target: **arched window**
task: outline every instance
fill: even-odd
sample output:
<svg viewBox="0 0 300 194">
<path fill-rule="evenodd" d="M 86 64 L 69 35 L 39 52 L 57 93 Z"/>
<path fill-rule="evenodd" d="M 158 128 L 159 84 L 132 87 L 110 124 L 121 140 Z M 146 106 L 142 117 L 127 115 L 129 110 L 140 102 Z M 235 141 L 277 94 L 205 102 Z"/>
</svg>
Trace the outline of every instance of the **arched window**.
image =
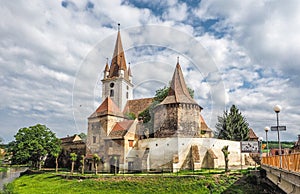
<svg viewBox="0 0 300 194">
<path fill-rule="evenodd" d="M 110 97 L 113 97 L 114 95 L 114 90 L 110 90 Z"/>
</svg>

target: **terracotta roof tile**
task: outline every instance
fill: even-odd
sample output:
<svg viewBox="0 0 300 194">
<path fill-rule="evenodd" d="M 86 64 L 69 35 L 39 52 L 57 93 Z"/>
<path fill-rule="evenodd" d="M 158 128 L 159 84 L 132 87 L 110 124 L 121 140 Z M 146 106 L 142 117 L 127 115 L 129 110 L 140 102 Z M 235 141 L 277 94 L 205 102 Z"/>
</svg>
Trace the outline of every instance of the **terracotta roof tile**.
<svg viewBox="0 0 300 194">
<path fill-rule="evenodd" d="M 167 104 L 182 103 L 195 104 L 199 106 L 196 102 L 190 95 L 187 88 L 181 68 L 179 63 L 177 63 L 173 76 L 170 86 L 169 93 L 168 91 L 168 96 L 160 103 L 163 104 Z"/>
<path fill-rule="evenodd" d="M 250 128 L 248 134 L 249 139 L 252 140 L 250 139 L 254 139 L 258 140 L 258 138 L 254 132 L 253 129 Z"/>
<path fill-rule="evenodd" d="M 113 101 L 110 97 L 107 97 L 102 103 L 90 117 L 90 118 L 100 115 L 106 115 L 108 114 L 118 116 L 123 116 L 123 114 L 119 109 L 118 107 Z"/>
<path fill-rule="evenodd" d="M 142 99 L 128 100 L 126 104 L 123 112 L 124 114 L 129 113 L 134 113 L 136 117 L 147 108 L 150 106 L 153 101 L 153 98 L 144 98 Z"/>
<path fill-rule="evenodd" d="M 206 131 L 212 131 L 207 125 L 203 117 L 202 116 L 201 114 L 200 116 L 201 130 Z"/>
<path fill-rule="evenodd" d="M 124 136 L 127 132 L 131 126 L 133 124 L 134 120 L 123 120 L 125 121 L 117 122 L 115 125 L 109 135 L 111 137 L 120 138 Z"/>
<path fill-rule="evenodd" d="M 129 81 L 129 77 L 128 72 L 126 65 L 126 61 L 124 52 L 121 39 L 120 31 L 118 31 L 117 40 L 116 39 L 115 47 L 112 60 L 108 78 L 119 77 L 119 70 L 124 70 L 124 78 L 128 81 Z"/>
</svg>

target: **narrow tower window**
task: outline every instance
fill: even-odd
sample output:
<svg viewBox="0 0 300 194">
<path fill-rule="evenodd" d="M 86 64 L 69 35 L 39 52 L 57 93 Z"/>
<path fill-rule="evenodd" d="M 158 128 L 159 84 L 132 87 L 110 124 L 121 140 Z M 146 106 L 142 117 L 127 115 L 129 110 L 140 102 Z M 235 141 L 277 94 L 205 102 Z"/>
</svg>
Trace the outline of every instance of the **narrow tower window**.
<svg viewBox="0 0 300 194">
<path fill-rule="evenodd" d="M 114 95 L 114 90 L 110 90 L 110 97 L 113 97 Z"/>
</svg>

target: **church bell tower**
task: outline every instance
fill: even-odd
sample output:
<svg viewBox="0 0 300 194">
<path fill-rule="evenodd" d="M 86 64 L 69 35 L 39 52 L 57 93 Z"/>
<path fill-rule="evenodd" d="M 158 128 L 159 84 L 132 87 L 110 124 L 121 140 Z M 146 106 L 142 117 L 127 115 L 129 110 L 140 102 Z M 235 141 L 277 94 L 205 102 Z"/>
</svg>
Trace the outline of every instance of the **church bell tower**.
<svg viewBox="0 0 300 194">
<path fill-rule="evenodd" d="M 119 108 L 122 112 L 127 102 L 127 101 L 133 98 L 133 91 L 132 76 L 130 67 L 127 68 L 125 56 L 122 44 L 120 32 L 120 24 L 118 24 L 118 31 L 117 38 L 113 55 L 110 67 L 107 60 L 104 72 L 104 77 L 102 81 L 102 99 L 104 100 L 109 96 Z"/>
</svg>

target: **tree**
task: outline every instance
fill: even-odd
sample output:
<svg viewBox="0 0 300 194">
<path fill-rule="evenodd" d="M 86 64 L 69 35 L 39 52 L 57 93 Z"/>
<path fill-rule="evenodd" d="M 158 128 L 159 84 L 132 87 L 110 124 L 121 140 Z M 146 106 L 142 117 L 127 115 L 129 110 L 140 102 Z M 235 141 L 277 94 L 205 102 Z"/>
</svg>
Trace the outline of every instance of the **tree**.
<svg viewBox="0 0 300 194">
<path fill-rule="evenodd" d="M 221 151 L 223 152 L 225 164 L 225 172 L 228 172 L 228 167 L 229 157 L 228 157 L 230 153 L 228 150 L 228 146 L 229 148 L 228 144 L 227 146 L 224 146 Z"/>
<path fill-rule="evenodd" d="M 55 165 L 56 163 L 55 167 L 56 174 L 58 171 L 58 158 L 61 152 L 61 148 L 62 147 L 59 146 L 55 147 L 55 149 L 53 149 L 51 153 L 53 157 L 54 155 L 55 159 Z"/>
<path fill-rule="evenodd" d="M 81 167 L 82 173 L 83 175 L 84 173 L 84 166 L 85 156 L 83 155 L 81 155 L 81 161 L 82 169 Z"/>
<path fill-rule="evenodd" d="M 81 138 L 83 142 L 86 142 L 87 135 L 86 134 L 82 132 L 82 134 L 81 132 L 78 136 Z"/>
<path fill-rule="evenodd" d="M 156 93 L 154 99 L 155 101 L 162 102 L 168 95 L 168 94 L 170 87 L 164 86 L 163 88 L 156 90 Z M 188 87 L 188 90 L 191 97 L 194 98 L 194 90 L 192 90 L 192 89 Z"/>
<path fill-rule="evenodd" d="M 125 116 L 130 120 L 135 120 L 136 119 L 136 115 L 132 112 L 128 112 L 130 113 L 126 113 Z"/>
<path fill-rule="evenodd" d="M 220 139 L 230 140 L 237 141 L 243 141 L 248 140 L 249 125 L 246 119 L 235 105 L 232 105 L 229 112 L 225 110 L 222 116 L 218 116 L 218 121 L 216 125 L 217 130 L 215 135 Z"/>
<path fill-rule="evenodd" d="M 100 161 L 100 157 L 96 154 L 93 154 L 94 165 L 95 169 L 95 174 L 97 174 L 98 170 L 98 165 Z"/>
<path fill-rule="evenodd" d="M 44 125 L 38 124 L 37 125 L 23 128 L 19 129 L 19 130 L 15 136 L 15 140 L 9 143 L 9 150 L 12 154 L 12 164 L 29 164 L 33 167 L 41 169 L 41 165 L 43 160 L 45 160 L 46 156 L 56 150 L 60 148 L 60 141 L 51 130 Z"/>
<path fill-rule="evenodd" d="M 73 153 L 70 154 L 71 162 L 72 160 L 71 167 L 71 174 L 73 174 L 75 161 L 77 160 L 77 154 L 73 152 Z"/>
</svg>

